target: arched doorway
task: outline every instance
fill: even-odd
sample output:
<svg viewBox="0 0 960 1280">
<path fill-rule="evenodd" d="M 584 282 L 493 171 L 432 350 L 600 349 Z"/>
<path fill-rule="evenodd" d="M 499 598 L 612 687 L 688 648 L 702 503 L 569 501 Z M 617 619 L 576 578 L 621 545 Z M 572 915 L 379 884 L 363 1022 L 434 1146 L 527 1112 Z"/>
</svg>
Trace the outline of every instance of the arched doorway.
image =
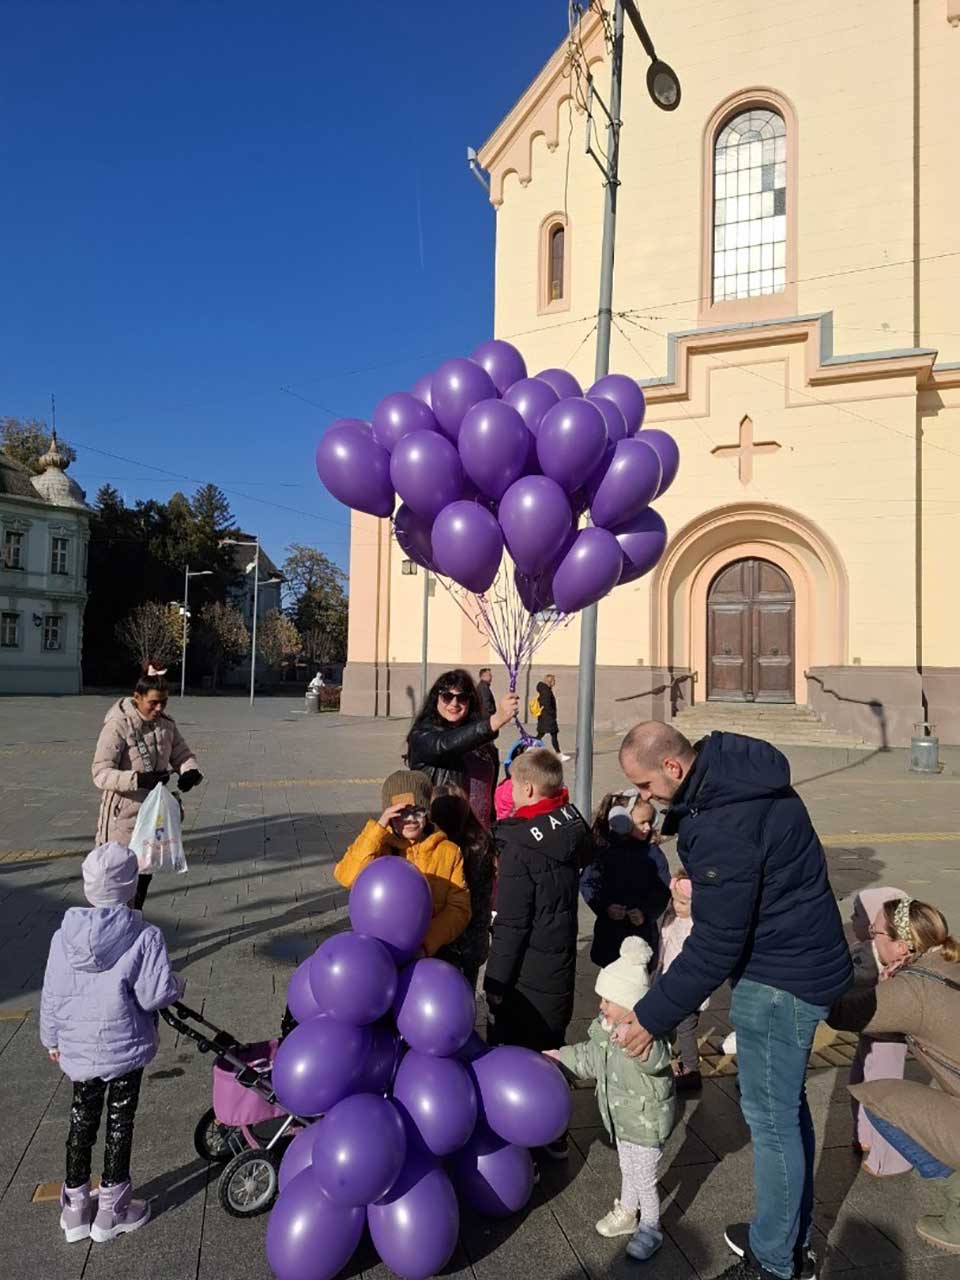
<svg viewBox="0 0 960 1280">
<path fill-rule="evenodd" d="M 787 573 L 773 562 L 758 558 L 743 558 L 720 569 L 709 586 L 707 601 L 707 700 L 786 703 L 795 702 L 795 597 L 793 585 Z"/>
</svg>

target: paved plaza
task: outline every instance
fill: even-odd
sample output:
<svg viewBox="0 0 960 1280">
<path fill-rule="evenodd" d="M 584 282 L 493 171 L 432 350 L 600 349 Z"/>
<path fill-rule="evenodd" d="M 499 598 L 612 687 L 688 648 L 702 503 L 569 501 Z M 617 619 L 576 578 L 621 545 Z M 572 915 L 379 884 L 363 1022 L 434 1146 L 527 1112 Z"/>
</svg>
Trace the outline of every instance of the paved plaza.
<svg viewBox="0 0 960 1280">
<path fill-rule="evenodd" d="M 269 1280 L 262 1247 L 266 1218 L 242 1221 L 226 1216 L 216 1200 L 216 1173 L 193 1154 L 192 1128 L 209 1103 L 209 1062 L 162 1024 L 160 1052 L 145 1074 L 134 1147 L 134 1185 L 152 1201 L 154 1220 L 141 1232 L 106 1245 L 64 1244 L 55 1202 L 36 1198 L 38 1187 L 61 1178 L 71 1087 L 38 1044 L 36 1013 L 49 939 L 67 906 L 81 903 L 79 859 L 92 845 L 97 807 L 89 763 L 108 698 L 0 699 L 0 1084 L 3 1124 L 0 1146 L 0 1277 L 27 1280 Z M 186 797 L 189 875 L 154 880 L 146 914 L 164 929 L 177 970 L 188 979 L 186 1002 L 241 1038 L 259 1039 L 276 1032 L 291 968 L 344 922 L 346 896 L 333 881 L 332 866 L 366 817 L 377 814 L 380 780 L 399 763 L 405 723 L 303 715 L 300 701 L 265 699 L 252 711 L 243 700 L 192 698 L 171 707 L 207 778 L 204 786 Z M 465 1215 L 460 1245 L 445 1275 L 490 1280 L 561 1280 L 648 1275 L 669 1280 L 709 1280 L 730 1262 L 721 1229 L 751 1214 L 751 1151 L 737 1101 L 735 1065 L 718 1051 L 728 1027 L 727 993 L 720 992 L 701 1021 L 709 1075 L 701 1097 L 687 1102 L 661 1166 L 666 1244 L 651 1264 L 630 1264 L 622 1258 L 623 1243 L 603 1241 L 592 1228 L 618 1192 L 617 1162 L 601 1131 L 591 1089 L 576 1091 L 570 1165 L 547 1167 L 526 1213 L 493 1224 Z M 952 921 L 960 924 L 960 750 L 944 750 L 944 771 L 934 778 L 910 775 L 905 752 L 879 753 L 787 747 L 797 782 L 824 839 L 838 897 L 871 885 L 895 884 L 940 906 Z M 861 1280 L 916 1280 L 960 1276 L 960 1261 L 930 1249 L 914 1234 L 914 1218 L 938 1207 L 938 1192 L 913 1175 L 878 1181 L 861 1172 L 853 1152 L 845 1078 L 852 1047 L 846 1040 L 822 1036 L 811 1066 L 809 1089 L 818 1131 L 816 1247 L 825 1261 L 821 1275 Z M 597 739 L 596 794 L 617 784 L 617 734 Z M 584 954 L 572 1038 L 582 1034 L 594 1013 L 593 972 Z M 349 1274 L 386 1278 L 388 1273 L 369 1251 L 358 1255 Z M 591 920 L 583 914 L 581 948 L 587 950 Z"/>
</svg>

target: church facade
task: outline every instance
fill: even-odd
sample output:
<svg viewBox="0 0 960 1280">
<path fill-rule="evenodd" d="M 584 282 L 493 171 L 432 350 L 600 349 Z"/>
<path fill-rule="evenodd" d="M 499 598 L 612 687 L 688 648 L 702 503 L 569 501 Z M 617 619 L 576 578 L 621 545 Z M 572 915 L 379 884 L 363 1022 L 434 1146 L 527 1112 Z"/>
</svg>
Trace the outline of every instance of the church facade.
<svg viewBox="0 0 960 1280">
<path fill-rule="evenodd" d="M 627 28 L 611 369 L 637 377 L 647 396 L 647 423 L 672 432 L 681 447 L 681 473 L 658 505 L 671 533 L 663 559 L 651 574 L 613 593 L 600 607 L 596 721 L 613 726 L 705 701 L 810 705 L 826 723 L 870 742 L 904 744 L 918 722 L 934 723 L 944 742 L 960 742 L 960 606 L 956 592 L 960 530 L 960 179 L 954 157 L 960 105 L 960 1 L 853 0 L 829 8 L 817 0 L 744 9 L 739 0 L 679 0 L 649 15 L 659 52 L 676 68 L 684 88 L 679 109 L 661 114 L 646 97 L 646 54 Z M 610 60 L 604 24 L 592 13 L 569 44 L 557 51 L 480 152 L 497 218 L 495 332 L 520 347 L 530 371 L 565 366 L 587 387 L 593 380 L 603 201 L 602 176 L 584 150 L 586 72 L 608 98 Z M 350 713 L 406 715 L 419 694 L 422 578 L 407 573 L 386 521 L 352 515 L 350 641 L 342 707 Z M 429 601 L 429 669 L 489 663 L 483 641 L 440 588 Z M 573 718 L 579 638 L 576 619 L 540 651 L 537 670 L 553 670 Z M 596 108 L 598 143 L 605 143 L 605 120 Z"/>
</svg>

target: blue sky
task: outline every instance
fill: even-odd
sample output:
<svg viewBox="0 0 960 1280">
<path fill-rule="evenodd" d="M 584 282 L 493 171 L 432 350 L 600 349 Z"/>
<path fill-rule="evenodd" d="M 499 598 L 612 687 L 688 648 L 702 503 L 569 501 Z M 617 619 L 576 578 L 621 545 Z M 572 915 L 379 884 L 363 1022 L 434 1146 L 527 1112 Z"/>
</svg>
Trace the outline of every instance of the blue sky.
<svg viewBox="0 0 960 1280">
<path fill-rule="evenodd" d="M 348 518 L 315 479 L 312 450 L 332 415 L 368 416 L 378 399 L 453 355 L 467 353 L 491 331 L 494 213 L 465 166 L 465 146 L 482 143 L 566 33 L 567 0 L 338 4 L 241 0 L 152 2 L 5 0 L 0 21 L 0 286 L 0 415 L 49 417 L 49 394 L 56 392 L 58 425 L 80 454 L 74 473 L 91 495 L 108 480 L 130 500 L 194 487 L 164 470 L 226 488 L 239 522 L 261 536 L 275 559 L 292 540 L 311 543 L 346 563 Z"/>
</svg>

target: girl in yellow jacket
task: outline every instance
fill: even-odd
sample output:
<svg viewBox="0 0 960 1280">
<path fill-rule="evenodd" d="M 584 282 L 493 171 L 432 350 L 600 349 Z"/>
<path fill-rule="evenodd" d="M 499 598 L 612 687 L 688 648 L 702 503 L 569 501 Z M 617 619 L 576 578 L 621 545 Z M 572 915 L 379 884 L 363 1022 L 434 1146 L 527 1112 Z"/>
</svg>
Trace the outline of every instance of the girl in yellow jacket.
<svg viewBox="0 0 960 1280">
<path fill-rule="evenodd" d="M 433 902 L 433 916 L 423 944 L 424 955 L 432 956 L 459 937 L 471 919 L 471 903 L 460 849 L 430 822 L 431 781 L 424 773 L 400 770 L 385 779 L 382 790 L 383 813 L 377 821 L 369 820 L 334 869 L 335 879 L 348 890 L 362 871 L 378 856 L 401 855 L 425 875 L 430 886 Z"/>
</svg>

